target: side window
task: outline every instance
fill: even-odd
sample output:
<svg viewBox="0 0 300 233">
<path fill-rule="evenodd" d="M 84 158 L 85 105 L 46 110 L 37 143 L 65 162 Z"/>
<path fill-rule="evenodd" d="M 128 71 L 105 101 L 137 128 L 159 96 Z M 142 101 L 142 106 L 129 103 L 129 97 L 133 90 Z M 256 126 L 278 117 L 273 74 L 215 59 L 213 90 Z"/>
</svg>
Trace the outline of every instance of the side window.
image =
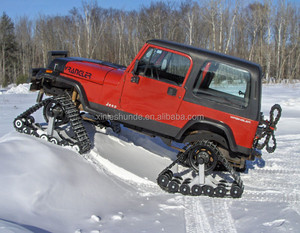
<svg viewBox="0 0 300 233">
<path fill-rule="evenodd" d="M 181 86 L 189 69 L 190 65 L 190 61 L 187 57 L 174 53 L 155 48 L 149 48 L 140 60 L 137 70 L 140 75 L 155 79 L 175 85 Z"/>
<path fill-rule="evenodd" d="M 205 62 L 197 79 L 194 85 L 193 93 L 197 96 L 208 96 L 212 99 L 223 103 L 227 103 L 231 105 L 241 107 L 245 107 L 248 105 L 250 92 L 250 82 L 251 76 L 249 72 L 245 70 L 226 64 L 212 61 Z"/>
</svg>

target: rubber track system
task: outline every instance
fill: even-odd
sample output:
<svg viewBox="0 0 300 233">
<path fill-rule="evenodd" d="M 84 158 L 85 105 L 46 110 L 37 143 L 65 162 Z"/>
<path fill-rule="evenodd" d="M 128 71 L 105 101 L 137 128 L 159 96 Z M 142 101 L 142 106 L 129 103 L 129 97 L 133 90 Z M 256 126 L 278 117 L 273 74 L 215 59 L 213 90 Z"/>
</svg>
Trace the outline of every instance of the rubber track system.
<svg viewBox="0 0 300 233">
<path fill-rule="evenodd" d="M 202 140 L 192 145 L 187 149 L 183 152 L 179 152 L 177 159 L 175 160 L 160 173 L 157 179 L 158 185 L 165 191 L 171 193 L 180 193 L 184 195 L 197 196 L 204 195 L 212 197 L 218 197 L 220 198 L 225 197 L 240 198 L 244 190 L 244 186 L 242 181 L 239 175 L 227 160 L 217 148 L 215 144 L 210 141 Z M 229 187 L 229 183 L 223 180 L 218 183 L 215 188 L 209 185 L 197 183 L 193 185 L 190 184 L 191 178 L 184 179 L 178 175 L 175 176 L 171 170 L 171 168 L 185 160 L 189 154 L 199 146 L 209 146 L 215 153 L 218 160 L 225 168 L 229 172 L 231 176 L 234 181 L 231 183 L 231 187 Z"/>
<path fill-rule="evenodd" d="M 62 145 L 74 146 L 81 154 L 88 152 L 91 148 L 91 143 L 85 128 L 82 123 L 82 119 L 78 110 L 75 105 L 72 101 L 68 94 L 63 95 L 46 99 L 38 103 L 31 107 L 15 118 L 14 123 L 15 128 L 17 132 L 33 135 L 37 137 L 48 137 L 44 134 L 40 135 L 37 130 L 43 130 L 40 126 L 34 123 L 34 119 L 31 115 L 37 111 L 41 108 L 46 106 L 52 101 L 59 103 L 62 108 L 66 118 L 68 119 L 72 130 L 74 134 L 71 140 L 60 135 L 60 138 L 49 137 L 49 141 L 57 144 Z"/>
</svg>

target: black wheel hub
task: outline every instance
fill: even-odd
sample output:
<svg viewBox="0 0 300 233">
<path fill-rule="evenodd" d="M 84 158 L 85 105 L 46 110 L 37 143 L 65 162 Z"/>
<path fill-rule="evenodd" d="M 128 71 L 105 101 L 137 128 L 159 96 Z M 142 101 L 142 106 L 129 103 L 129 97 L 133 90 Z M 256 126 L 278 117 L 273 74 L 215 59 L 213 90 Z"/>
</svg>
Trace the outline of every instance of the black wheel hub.
<svg viewBox="0 0 300 233">
<path fill-rule="evenodd" d="M 187 159 L 190 166 L 192 168 L 196 171 L 198 171 L 199 167 L 199 164 L 205 164 L 205 171 L 206 175 L 211 173 L 214 169 L 216 166 L 218 161 L 217 156 L 215 150 L 215 148 L 213 148 L 208 145 L 198 145 L 197 147 L 190 152 Z"/>
<path fill-rule="evenodd" d="M 66 124 L 69 120 L 66 116 L 62 107 L 59 103 L 54 100 L 52 100 L 44 107 L 43 111 L 43 115 L 46 122 L 49 122 L 49 118 L 51 117 L 55 117 L 55 125 L 57 126 L 61 125 Z"/>
</svg>

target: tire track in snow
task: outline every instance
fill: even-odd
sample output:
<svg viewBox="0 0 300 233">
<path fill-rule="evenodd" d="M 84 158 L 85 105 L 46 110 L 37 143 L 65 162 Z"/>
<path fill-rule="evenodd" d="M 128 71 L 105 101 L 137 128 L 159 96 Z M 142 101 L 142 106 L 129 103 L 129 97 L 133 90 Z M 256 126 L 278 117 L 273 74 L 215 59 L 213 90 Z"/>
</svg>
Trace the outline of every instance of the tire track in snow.
<svg viewBox="0 0 300 233">
<path fill-rule="evenodd" d="M 264 188 L 262 189 L 268 190 L 285 191 L 298 190 L 300 193 L 300 184 L 289 180 L 291 178 L 288 176 L 286 177 L 280 176 L 280 179 L 274 178 L 257 179 L 255 180 L 255 184 L 251 184 L 252 180 L 248 178 L 242 180 L 246 183 L 249 183 L 246 185 L 246 189 L 257 188 L 259 187 L 259 189 Z"/>
<path fill-rule="evenodd" d="M 210 225 L 208 220 L 207 215 L 201 202 L 201 198 L 199 197 L 184 197 L 185 205 L 185 215 L 186 233 L 204 233 L 202 232 L 209 233 L 213 233 L 213 231 Z"/>
<path fill-rule="evenodd" d="M 285 203 L 300 204 L 300 169 L 296 165 L 300 163 L 299 157 L 289 156 L 284 159 L 279 159 L 279 154 L 272 159 L 276 162 L 268 162 L 274 166 L 258 169 L 250 170 L 248 174 L 242 175 L 242 178 L 244 182 L 245 188 L 242 198 L 250 201 L 261 202 L 276 202 Z"/>
<path fill-rule="evenodd" d="M 228 204 L 229 200 L 227 199 L 219 199 L 215 198 L 211 200 L 212 204 L 210 209 L 214 210 L 213 211 L 213 220 L 214 232 L 223 233 L 237 233 L 236 226 L 235 228 L 234 220 L 229 210 Z"/>
<path fill-rule="evenodd" d="M 300 203 L 300 170 L 299 166 L 300 158 L 299 156 L 300 148 L 299 144 L 300 134 L 294 135 L 285 135 L 277 137 L 278 148 L 274 154 L 265 157 L 266 167 L 262 168 L 257 168 L 250 170 L 248 174 L 243 174 L 242 177 L 245 186 L 245 190 L 241 200 L 245 199 L 246 200 L 258 202 L 274 202 L 287 203 L 299 205 Z"/>
<path fill-rule="evenodd" d="M 214 232 L 223 233 L 237 233 L 235 225 L 227 203 L 228 199 L 221 199 L 205 197 L 185 197 L 185 205 L 186 207 L 185 211 L 186 231 L 188 233 L 216 233 Z"/>
<path fill-rule="evenodd" d="M 276 169 L 267 168 L 263 169 L 256 169 L 249 171 L 250 176 L 251 175 L 260 174 L 270 174 L 274 175 L 279 174 L 284 174 L 289 175 L 294 174 L 298 175 L 300 174 L 300 170 L 298 169 L 287 169 L 281 168 L 283 169 Z"/>
<path fill-rule="evenodd" d="M 251 170 L 248 175 L 242 175 L 242 178 L 246 185 L 246 189 L 249 188 L 255 188 L 269 190 L 275 190 L 279 192 L 286 191 L 290 192 L 292 190 L 298 190 L 300 193 L 300 183 L 297 181 L 300 181 L 299 177 L 300 173 L 300 169 L 296 169 L 290 170 L 285 165 L 280 169 L 272 169 L 266 168 Z"/>
<path fill-rule="evenodd" d="M 262 169 L 273 170 L 290 170 L 294 171 L 299 172 L 299 166 L 295 161 L 299 160 L 299 158 L 290 156 L 287 160 L 286 156 L 285 158 L 279 158 L 279 156 L 276 157 L 268 159 L 266 163 L 267 167 Z M 258 170 L 257 168 L 256 170 Z M 255 169 L 254 170 L 255 172 Z"/>
<path fill-rule="evenodd" d="M 241 199 L 237 199 L 237 201 L 245 201 L 266 202 L 275 202 L 296 204 L 300 204 L 300 195 L 297 191 L 293 192 L 284 192 L 284 193 L 277 191 L 272 191 L 264 190 L 260 191 L 246 190 L 246 192 L 245 190 Z"/>
</svg>

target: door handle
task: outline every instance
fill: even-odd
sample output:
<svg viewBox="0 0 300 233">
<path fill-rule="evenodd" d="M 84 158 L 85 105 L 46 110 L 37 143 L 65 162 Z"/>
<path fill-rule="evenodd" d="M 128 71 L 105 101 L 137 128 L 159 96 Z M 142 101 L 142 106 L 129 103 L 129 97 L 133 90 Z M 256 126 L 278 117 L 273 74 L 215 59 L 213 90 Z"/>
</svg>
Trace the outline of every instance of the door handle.
<svg viewBox="0 0 300 233">
<path fill-rule="evenodd" d="M 131 82 L 134 83 L 138 84 L 140 79 L 139 76 L 132 76 L 131 78 Z"/>
<path fill-rule="evenodd" d="M 169 87 L 167 93 L 167 94 L 172 96 L 176 96 L 177 92 L 177 89 L 172 87 Z"/>
</svg>

